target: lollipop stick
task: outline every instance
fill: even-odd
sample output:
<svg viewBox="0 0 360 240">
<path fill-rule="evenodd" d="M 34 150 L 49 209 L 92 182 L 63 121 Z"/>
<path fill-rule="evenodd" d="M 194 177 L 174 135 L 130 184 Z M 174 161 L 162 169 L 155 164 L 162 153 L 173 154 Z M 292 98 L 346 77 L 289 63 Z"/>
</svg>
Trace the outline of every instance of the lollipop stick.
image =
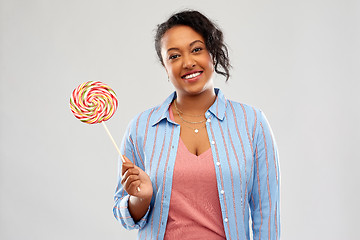
<svg viewBox="0 0 360 240">
<path fill-rule="evenodd" d="M 123 163 L 125 163 L 125 160 L 122 155 L 119 149 L 112 136 L 106 125 L 104 121 L 102 121 L 102 123 L 106 131 L 112 142 L 119 154 Z M 142 191 L 140 189 L 140 187 L 137 187 L 138 192 Z"/>
<path fill-rule="evenodd" d="M 106 125 L 104 121 L 102 121 L 102 125 L 103 125 L 107 133 L 116 149 L 120 156 L 123 162 L 125 162 L 125 161 L 119 149 L 112 136 Z"/>
</svg>

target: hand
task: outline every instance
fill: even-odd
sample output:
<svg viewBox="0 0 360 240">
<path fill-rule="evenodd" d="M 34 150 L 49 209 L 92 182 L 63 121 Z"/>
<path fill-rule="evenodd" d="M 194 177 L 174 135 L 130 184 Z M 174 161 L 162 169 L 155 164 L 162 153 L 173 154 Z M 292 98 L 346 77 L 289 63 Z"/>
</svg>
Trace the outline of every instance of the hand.
<svg viewBox="0 0 360 240">
<path fill-rule="evenodd" d="M 151 200 L 153 192 L 153 189 L 151 181 L 149 176 L 141 169 L 134 164 L 124 155 L 123 156 L 125 162 L 122 163 L 122 176 L 121 183 L 124 189 L 129 195 L 137 197 L 144 199 Z"/>
</svg>

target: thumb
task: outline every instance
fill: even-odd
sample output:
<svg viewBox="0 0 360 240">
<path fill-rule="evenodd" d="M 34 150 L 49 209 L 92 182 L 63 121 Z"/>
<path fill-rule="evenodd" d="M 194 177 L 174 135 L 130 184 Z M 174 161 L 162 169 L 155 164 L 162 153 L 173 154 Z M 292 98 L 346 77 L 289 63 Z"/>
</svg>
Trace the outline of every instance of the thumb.
<svg viewBox="0 0 360 240">
<path fill-rule="evenodd" d="M 121 157 L 123 164 L 128 163 L 132 164 L 133 167 L 138 167 L 134 164 L 136 163 L 134 163 L 124 155 L 121 155 L 122 159 Z"/>
<path fill-rule="evenodd" d="M 122 157 L 123 166 L 125 163 L 125 165 L 133 167 L 139 169 L 139 167 L 124 155 L 121 155 Z"/>
<path fill-rule="evenodd" d="M 134 168 L 135 165 L 124 155 L 120 155 L 120 156 L 122 160 L 122 175 L 130 168 Z"/>
<path fill-rule="evenodd" d="M 121 159 L 123 163 L 130 162 L 132 162 L 124 155 L 120 155 Z"/>
</svg>

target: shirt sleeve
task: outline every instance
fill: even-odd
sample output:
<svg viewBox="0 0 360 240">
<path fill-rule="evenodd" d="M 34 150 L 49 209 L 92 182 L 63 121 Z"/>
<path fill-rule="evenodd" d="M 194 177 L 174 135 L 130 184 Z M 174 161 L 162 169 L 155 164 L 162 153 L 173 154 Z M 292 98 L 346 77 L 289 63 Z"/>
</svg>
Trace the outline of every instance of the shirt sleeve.
<svg viewBox="0 0 360 240">
<path fill-rule="evenodd" d="M 254 178 L 252 190 L 250 198 L 250 206 L 252 219 L 253 239 L 280 239 L 280 208 L 279 199 L 280 201 L 279 174 L 278 153 L 276 143 L 270 127 L 264 113 L 260 110 L 257 111 L 258 118 L 254 140 Z"/>
<path fill-rule="evenodd" d="M 133 219 L 128 208 L 128 203 L 130 196 L 123 188 L 121 181 L 121 171 L 122 161 L 120 155 L 118 161 L 119 162 L 118 167 L 118 175 L 117 186 L 114 198 L 115 204 L 113 208 L 113 212 L 115 217 L 125 228 L 129 230 L 136 229 L 140 229 L 144 227 L 147 222 L 148 217 L 150 209 L 150 205 L 147 211 L 143 218 L 136 222 Z M 133 149 L 135 149 L 131 137 L 130 132 L 130 128 L 129 126 L 127 132 L 124 136 L 121 146 L 120 152 L 124 155 L 130 160 L 138 166 L 139 166 L 138 162 L 140 162 L 138 153 Z"/>
</svg>

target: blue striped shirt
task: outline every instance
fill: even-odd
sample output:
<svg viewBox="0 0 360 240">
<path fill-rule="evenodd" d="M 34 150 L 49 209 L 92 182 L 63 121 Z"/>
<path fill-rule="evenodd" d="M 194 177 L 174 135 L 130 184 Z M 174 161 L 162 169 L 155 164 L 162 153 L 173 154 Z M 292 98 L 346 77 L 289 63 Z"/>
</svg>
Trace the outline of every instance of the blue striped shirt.
<svg viewBox="0 0 360 240">
<path fill-rule="evenodd" d="M 280 239 L 279 170 L 277 148 L 271 129 L 262 111 L 253 107 L 226 99 L 220 89 L 215 89 L 216 99 L 214 103 L 204 115 L 207 119 L 206 126 L 215 166 L 218 194 L 220 202 L 224 228 L 227 239 L 250 239 L 249 220 L 251 213 L 253 235 L 254 239 Z M 115 204 L 113 211 L 116 218 L 127 229 L 139 229 L 138 239 L 163 239 L 165 231 L 169 209 L 172 186 L 172 177 L 180 134 L 180 125 L 172 121 L 169 114 L 169 106 L 176 97 L 175 91 L 160 105 L 145 111 L 136 116 L 130 123 L 124 136 L 121 147 L 121 152 L 149 175 L 153 185 L 154 193 L 148 211 L 142 219 L 135 223 L 128 209 L 128 202 L 129 196 L 120 183 L 121 179 L 121 160 L 119 160 L 119 171 L 118 184 L 115 196 Z"/>
</svg>

